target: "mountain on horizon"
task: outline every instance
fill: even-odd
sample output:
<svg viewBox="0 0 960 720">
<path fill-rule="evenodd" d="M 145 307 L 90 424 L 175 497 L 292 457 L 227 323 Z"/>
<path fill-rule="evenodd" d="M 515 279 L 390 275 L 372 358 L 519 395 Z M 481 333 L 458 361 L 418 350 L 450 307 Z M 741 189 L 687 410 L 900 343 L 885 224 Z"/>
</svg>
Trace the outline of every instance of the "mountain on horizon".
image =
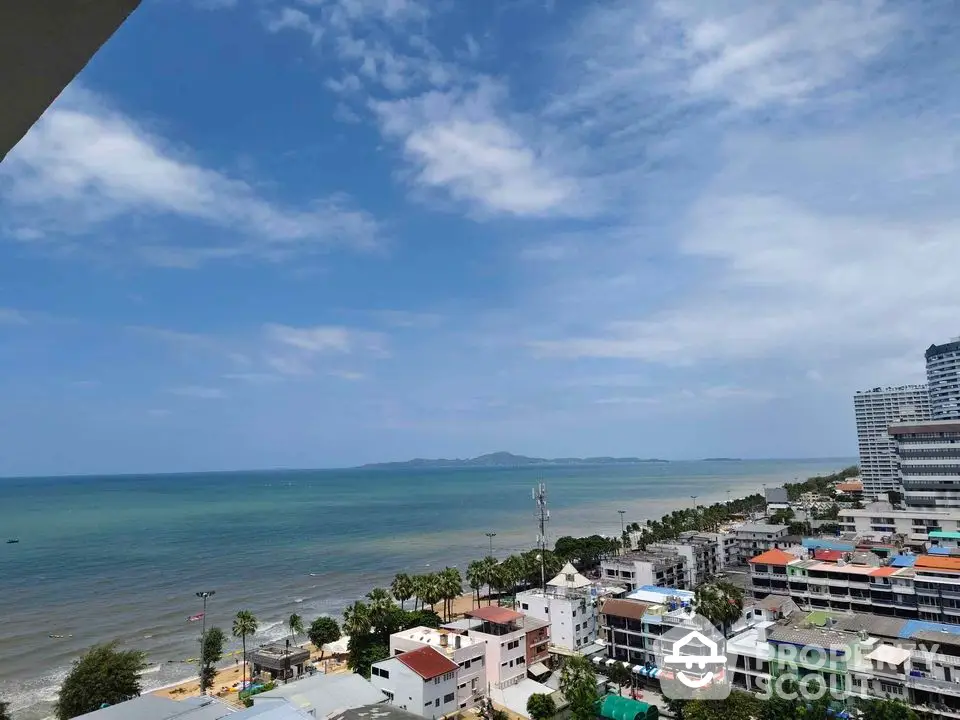
<svg viewBox="0 0 960 720">
<path fill-rule="evenodd" d="M 655 458 L 645 459 L 633 457 L 612 457 L 560 458 L 548 459 L 514 454 L 506 451 L 500 451 L 464 459 L 434 459 L 416 458 L 406 461 L 363 464 L 359 468 L 366 469 L 427 468 L 465 467 L 511 467 L 549 465 L 623 465 L 645 463 L 664 463 L 669 461 Z"/>
</svg>

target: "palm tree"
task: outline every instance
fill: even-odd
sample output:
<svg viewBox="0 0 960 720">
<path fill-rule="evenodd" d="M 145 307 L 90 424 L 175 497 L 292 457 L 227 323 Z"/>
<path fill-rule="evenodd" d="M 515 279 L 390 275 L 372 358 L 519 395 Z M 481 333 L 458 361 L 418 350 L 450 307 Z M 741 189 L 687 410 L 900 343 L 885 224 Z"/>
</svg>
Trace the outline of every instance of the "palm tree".
<svg viewBox="0 0 960 720">
<path fill-rule="evenodd" d="M 304 633 L 304 627 L 302 617 L 294 612 L 288 619 L 288 627 L 290 630 L 293 643 L 295 645 L 297 636 Z"/>
<path fill-rule="evenodd" d="M 695 612 L 708 620 L 726 636 L 729 626 L 738 620 L 742 614 L 744 594 L 742 590 L 728 581 L 720 581 L 704 583 L 696 588 L 693 605 Z"/>
<path fill-rule="evenodd" d="M 246 679 L 247 661 L 245 645 L 246 637 L 254 635 L 258 628 L 258 622 L 254 615 L 248 610 L 242 610 L 237 613 L 233 622 L 232 631 L 233 636 L 241 638 L 242 644 L 243 661 L 242 676 L 242 683 L 241 687 L 246 688 Z"/>
<path fill-rule="evenodd" d="M 418 604 L 420 609 L 425 608 L 424 598 L 427 588 L 427 575 L 416 575 L 412 578 L 413 594 L 415 603 L 414 608 L 415 612 L 418 608 Z"/>
<path fill-rule="evenodd" d="M 484 584 L 486 579 L 486 567 L 482 560 L 475 560 L 469 563 L 466 573 L 468 583 L 471 588 L 476 594 L 476 602 L 478 608 L 480 605 L 480 590 Z"/>
<path fill-rule="evenodd" d="M 386 590 L 382 588 L 373 588 L 366 596 L 370 602 L 369 609 L 369 617 L 371 626 L 381 630 L 385 627 L 388 613 L 394 605 L 390 593 Z"/>
<path fill-rule="evenodd" d="M 361 601 L 356 601 L 346 608 L 343 613 L 344 620 L 342 625 L 349 636 L 360 638 L 370 633 L 371 625 L 371 618 L 370 609 L 366 604 Z"/>
<path fill-rule="evenodd" d="M 453 602 L 462 592 L 463 580 L 458 568 L 446 567 L 439 575 L 441 594 L 445 604 L 445 616 L 449 620 L 452 614 Z"/>
<path fill-rule="evenodd" d="M 411 598 L 414 594 L 414 589 L 411 577 L 405 573 L 398 573 L 391 584 L 391 592 L 394 598 L 401 603 L 401 609 L 404 609 L 404 605 L 406 600 Z"/>
<path fill-rule="evenodd" d="M 498 562 L 494 556 L 486 556 L 482 561 L 484 568 L 484 580 L 487 585 L 488 591 L 487 595 L 488 603 L 488 607 L 491 603 L 491 599 L 494 582 L 496 578 L 496 569 L 498 565 Z"/>
</svg>

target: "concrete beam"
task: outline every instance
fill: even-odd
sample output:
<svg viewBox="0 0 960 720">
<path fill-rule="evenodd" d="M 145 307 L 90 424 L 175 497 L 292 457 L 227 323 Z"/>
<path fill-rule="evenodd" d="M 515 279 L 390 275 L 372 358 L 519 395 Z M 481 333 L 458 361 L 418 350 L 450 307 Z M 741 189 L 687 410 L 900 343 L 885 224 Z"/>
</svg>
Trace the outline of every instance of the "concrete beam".
<svg viewBox="0 0 960 720">
<path fill-rule="evenodd" d="M 139 4 L 142 0 L 0 0 L 0 162 L 20 140 L 61 92 Z"/>
</svg>

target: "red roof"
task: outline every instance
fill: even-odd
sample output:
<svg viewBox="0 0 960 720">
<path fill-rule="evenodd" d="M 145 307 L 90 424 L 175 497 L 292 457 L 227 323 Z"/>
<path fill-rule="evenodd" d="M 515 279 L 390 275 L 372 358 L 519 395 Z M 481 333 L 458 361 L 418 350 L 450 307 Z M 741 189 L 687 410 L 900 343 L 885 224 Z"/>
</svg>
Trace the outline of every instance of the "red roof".
<svg viewBox="0 0 960 720">
<path fill-rule="evenodd" d="M 814 557 L 815 559 L 827 562 L 835 562 L 843 558 L 844 551 L 824 549 L 817 549 L 814 553 Z"/>
<path fill-rule="evenodd" d="M 457 670 L 458 665 L 432 647 L 424 647 L 419 649 L 403 653 L 394 657 L 408 667 L 425 680 L 429 680 L 444 674 Z"/>
<path fill-rule="evenodd" d="M 509 624 L 524 617 L 522 613 L 517 612 L 508 608 L 492 606 L 488 606 L 472 610 L 467 613 L 468 616 L 476 618 L 497 624 Z"/>
<path fill-rule="evenodd" d="M 890 576 L 896 573 L 900 568 L 889 566 L 885 566 L 887 567 L 882 567 L 875 570 L 870 573 L 872 577 L 873 576 L 883 577 Z"/>
<path fill-rule="evenodd" d="M 749 560 L 750 563 L 759 564 L 786 565 L 791 562 L 798 559 L 796 556 L 778 549 L 771 549 L 754 557 Z"/>
<path fill-rule="evenodd" d="M 960 570 L 960 558 L 935 556 L 925 555 L 917 556 L 914 567 L 917 568 L 923 568 L 949 570 Z"/>
</svg>

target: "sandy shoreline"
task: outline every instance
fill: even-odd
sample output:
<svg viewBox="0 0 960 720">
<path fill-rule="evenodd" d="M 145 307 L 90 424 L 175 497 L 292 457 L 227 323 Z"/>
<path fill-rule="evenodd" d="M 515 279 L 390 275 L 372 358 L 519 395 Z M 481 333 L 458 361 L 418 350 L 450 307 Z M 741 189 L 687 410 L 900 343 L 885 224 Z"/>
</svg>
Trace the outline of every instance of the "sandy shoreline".
<svg viewBox="0 0 960 720">
<path fill-rule="evenodd" d="M 229 702 L 239 703 L 237 690 L 242 680 L 242 663 L 225 667 L 218 671 L 210 694 L 215 695 Z M 200 696 L 199 680 L 194 677 L 148 691 L 151 694 L 176 700 Z M 463 594 L 452 601 L 452 614 L 454 618 L 461 617 L 467 612 L 477 607 L 476 594 L 471 592 Z M 343 658 L 334 658 L 325 652 L 322 663 L 326 673 L 349 672 Z M 321 652 L 307 642 L 305 646 L 311 651 L 311 660 L 320 665 Z M 487 605 L 487 597 L 482 594 L 481 605 Z M 438 603 L 437 610 L 442 610 L 442 606 Z M 496 604 L 495 597 L 490 603 Z M 407 607 L 411 607 L 408 600 Z"/>
</svg>

